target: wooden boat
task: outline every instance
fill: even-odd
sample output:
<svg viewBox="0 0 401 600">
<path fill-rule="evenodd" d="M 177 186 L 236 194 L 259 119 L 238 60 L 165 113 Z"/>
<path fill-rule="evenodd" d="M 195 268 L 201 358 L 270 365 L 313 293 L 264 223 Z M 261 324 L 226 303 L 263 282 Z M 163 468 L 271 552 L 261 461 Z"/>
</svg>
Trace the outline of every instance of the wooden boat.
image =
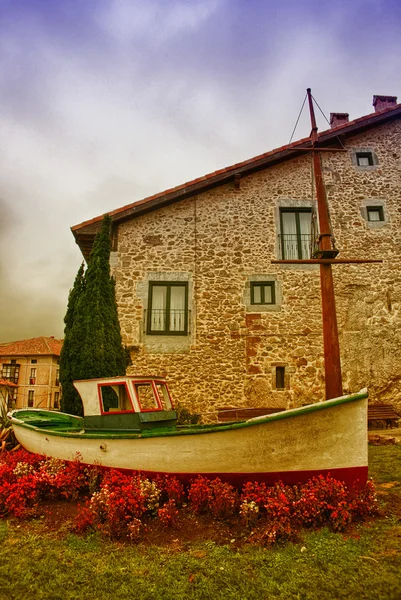
<svg viewBox="0 0 401 600">
<path fill-rule="evenodd" d="M 319 152 L 344 152 L 342 147 L 323 148 L 319 142 L 311 92 L 307 89 L 312 129 L 310 140 L 296 150 L 311 153 L 316 191 L 318 226 L 314 232 L 315 247 L 311 259 L 271 260 L 275 264 L 319 264 L 320 268 L 325 374 L 326 400 L 316 404 L 229 424 L 179 427 L 176 422 L 176 417 L 166 383 L 163 379 L 125 377 L 74 382 L 84 403 L 84 418 L 35 409 L 12 411 L 11 418 L 16 437 L 23 446 L 31 451 L 69 460 L 79 453 L 85 463 L 152 473 L 172 473 L 185 480 L 199 474 L 211 477 L 219 477 L 238 485 L 247 480 L 261 480 L 271 483 L 280 479 L 288 484 L 304 481 L 315 475 L 329 473 L 352 486 L 358 481 L 363 484 L 367 477 L 367 390 L 343 397 L 341 370 L 332 268 L 336 264 L 382 262 L 375 260 L 338 258 L 332 234 Z"/>
<path fill-rule="evenodd" d="M 78 455 L 82 463 L 142 472 L 150 476 L 158 474 L 173 474 L 185 482 L 199 474 L 209 477 L 219 477 L 238 486 L 249 480 L 271 483 L 278 480 L 291 484 L 305 481 L 316 475 L 328 473 L 352 486 L 365 483 L 367 476 L 367 393 L 364 389 L 359 393 L 244 421 L 211 425 L 177 425 L 176 415 L 166 381 L 156 377 L 120 377 L 114 378 L 76 381 L 75 385 L 81 396 L 84 408 L 84 418 L 38 409 L 13 410 L 9 415 L 18 441 L 29 451 L 71 461 Z"/>
</svg>

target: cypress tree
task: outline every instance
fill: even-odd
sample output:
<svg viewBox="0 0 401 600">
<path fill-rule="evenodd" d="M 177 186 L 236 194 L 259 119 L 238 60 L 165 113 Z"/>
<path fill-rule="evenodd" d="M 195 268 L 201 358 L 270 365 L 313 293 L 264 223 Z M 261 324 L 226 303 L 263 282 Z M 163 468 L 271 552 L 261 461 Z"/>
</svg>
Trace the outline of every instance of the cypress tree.
<svg viewBox="0 0 401 600">
<path fill-rule="evenodd" d="M 103 219 L 100 230 L 96 236 L 89 260 L 85 278 L 85 287 L 84 292 L 79 299 L 77 308 L 80 318 L 73 326 L 83 327 L 85 333 L 81 350 L 81 360 L 76 378 L 82 379 L 124 375 L 126 368 L 125 353 L 122 343 L 115 296 L 115 287 L 114 280 L 110 274 L 111 228 L 111 219 L 107 214 Z"/>
<path fill-rule="evenodd" d="M 83 295 L 85 287 L 84 267 L 84 263 L 82 263 L 76 276 L 73 288 L 70 291 L 68 301 L 67 310 L 64 320 L 65 325 L 64 332 L 64 340 L 60 358 L 60 382 L 62 390 L 61 405 L 61 410 L 69 414 L 82 415 L 83 413 L 82 402 L 78 393 L 74 387 L 72 382 L 76 377 L 77 366 L 80 361 L 80 350 L 82 346 L 84 332 L 78 327 L 73 327 L 79 319 L 77 309 L 79 302 Z"/>
<path fill-rule="evenodd" d="M 103 219 L 100 230 L 96 236 L 85 274 L 83 264 L 79 269 L 73 288 L 70 293 L 65 321 L 65 337 L 60 362 L 60 380 L 62 387 L 61 409 L 71 414 L 83 415 L 82 403 L 78 394 L 73 385 L 74 380 L 124 375 L 126 371 L 126 352 L 122 344 L 120 328 L 115 297 L 115 283 L 110 273 L 111 229 L 111 219 L 107 214 Z"/>
</svg>

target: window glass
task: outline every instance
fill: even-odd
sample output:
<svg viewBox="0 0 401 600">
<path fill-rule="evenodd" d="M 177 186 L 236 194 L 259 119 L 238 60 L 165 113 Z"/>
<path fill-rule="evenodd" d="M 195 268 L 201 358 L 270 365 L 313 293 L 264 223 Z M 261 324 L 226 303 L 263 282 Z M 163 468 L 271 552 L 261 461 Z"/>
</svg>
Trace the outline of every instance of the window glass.
<svg viewBox="0 0 401 600">
<path fill-rule="evenodd" d="M 33 407 L 34 405 L 34 392 L 35 391 L 31 390 L 29 391 L 28 392 L 28 407 Z"/>
<path fill-rule="evenodd" d="M 185 304 L 186 288 L 183 286 L 173 286 L 170 290 L 170 325 L 169 327 L 170 331 L 184 331 L 185 327 Z"/>
<path fill-rule="evenodd" d="M 373 164 L 373 157 L 371 153 L 369 152 L 359 152 L 361 153 L 356 153 L 357 165 L 360 166 L 372 166 Z"/>
<path fill-rule="evenodd" d="M 186 335 L 187 331 L 187 309 L 188 299 L 187 301 L 188 288 L 186 283 L 181 284 L 174 282 L 168 283 L 166 282 L 162 283 L 150 282 L 148 312 L 149 310 L 147 332 L 150 334 Z"/>
<path fill-rule="evenodd" d="M 169 395 L 165 384 L 157 383 L 158 382 L 155 383 L 159 398 L 162 406 L 164 410 L 170 410 L 172 407 Z"/>
<path fill-rule="evenodd" d="M 102 403 L 103 412 L 116 412 L 132 410 L 132 406 L 127 391 L 125 384 L 108 385 L 100 386 L 100 391 Z"/>
<path fill-rule="evenodd" d="M 253 285 L 253 304 L 260 304 L 261 302 L 261 286 L 259 285 Z"/>
<path fill-rule="evenodd" d="M 285 367 L 281 366 L 277 366 L 279 367 L 276 367 L 276 389 L 284 389 L 285 387 Z"/>
<path fill-rule="evenodd" d="M 273 286 L 271 285 L 265 285 L 263 286 L 264 296 L 264 303 L 266 304 L 270 304 L 273 302 L 272 293 Z"/>
<path fill-rule="evenodd" d="M 142 410 L 154 410 L 160 408 L 154 394 L 153 389 L 151 383 L 142 383 L 134 385 L 138 399 Z"/>
<path fill-rule="evenodd" d="M 167 286 L 155 285 L 152 288 L 152 296 L 151 319 L 151 327 L 152 331 L 164 331 L 166 328 L 166 319 L 167 297 Z"/>
<path fill-rule="evenodd" d="M 368 222 L 369 221 L 382 221 L 384 220 L 384 216 L 383 209 L 380 205 L 379 207 L 367 207 Z"/>
<path fill-rule="evenodd" d="M 311 210 L 307 209 L 282 209 L 280 213 L 281 219 L 281 232 L 280 236 L 281 246 L 281 254 L 283 259 L 293 259 L 310 258 L 311 228 Z"/>
<path fill-rule="evenodd" d="M 251 305 L 260 305 L 275 304 L 275 282 L 273 281 L 271 282 L 251 282 Z"/>
</svg>

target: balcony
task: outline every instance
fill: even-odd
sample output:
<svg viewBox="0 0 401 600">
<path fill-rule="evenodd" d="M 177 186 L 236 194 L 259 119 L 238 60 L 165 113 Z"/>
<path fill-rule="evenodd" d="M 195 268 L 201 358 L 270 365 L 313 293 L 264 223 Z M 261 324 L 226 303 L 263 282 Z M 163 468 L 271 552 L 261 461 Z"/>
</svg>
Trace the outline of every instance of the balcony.
<svg viewBox="0 0 401 600">
<path fill-rule="evenodd" d="M 13 364 L 11 365 L 3 364 L 3 366 L 1 378 L 16 384 L 18 383 L 19 374 L 20 366 L 19 364 Z"/>
<path fill-rule="evenodd" d="M 185 333 L 186 329 L 186 311 L 183 309 L 170 309 L 168 312 L 164 309 L 151 309 L 150 326 L 150 332 L 163 334 L 164 333 L 176 334 L 177 333 Z"/>
<path fill-rule="evenodd" d="M 312 236 L 309 234 L 281 234 L 278 236 L 279 240 L 279 254 L 282 260 L 289 260 L 306 259 L 311 258 L 311 248 Z"/>
</svg>

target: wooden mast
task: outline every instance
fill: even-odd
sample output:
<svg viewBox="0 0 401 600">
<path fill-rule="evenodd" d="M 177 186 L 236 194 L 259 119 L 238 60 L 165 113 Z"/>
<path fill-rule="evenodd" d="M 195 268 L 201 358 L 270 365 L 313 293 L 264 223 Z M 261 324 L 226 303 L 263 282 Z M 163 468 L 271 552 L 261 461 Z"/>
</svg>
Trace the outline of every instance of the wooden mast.
<svg viewBox="0 0 401 600">
<path fill-rule="evenodd" d="M 342 383 L 340 352 L 333 280 L 332 271 L 332 264 L 320 264 L 320 273 L 323 329 L 326 399 L 338 397 L 343 394 Z M 319 239 L 318 250 L 314 257 L 325 258 L 335 258 L 338 253 L 334 248 L 325 188 L 321 165 L 320 152 L 313 152 L 313 162 L 317 201 L 320 234 Z M 312 147 L 315 148 L 318 142 L 318 137 L 312 97 L 310 87 L 307 91 L 311 122 L 311 137 Z"/>
<path fill-rule="evenodd" d="M 320 264 L 320 272 L 323 331 L 325 376 L 325 400 L 338 397 L 343 394 L 342 383 L 340 353 L 332 268 L 332 264 L 369 263 L 379 263 L 383 260 L 343 259 L 335 259 L 339 252 L 334 246 L 330 222 L 329 213 L 321 165 L 320 151 L 342 151 L 337 148 L 320 148 L 319 143 L 311 89 L 307 88 L 307 92 L 311 122 L 311 148 L 302 147 L 297 149 L 312 152 L 319 224 L 319 230 L 318 247 L 311 259 L 291 260 L 272 260 L 273 264 Z"/>
</svg>

